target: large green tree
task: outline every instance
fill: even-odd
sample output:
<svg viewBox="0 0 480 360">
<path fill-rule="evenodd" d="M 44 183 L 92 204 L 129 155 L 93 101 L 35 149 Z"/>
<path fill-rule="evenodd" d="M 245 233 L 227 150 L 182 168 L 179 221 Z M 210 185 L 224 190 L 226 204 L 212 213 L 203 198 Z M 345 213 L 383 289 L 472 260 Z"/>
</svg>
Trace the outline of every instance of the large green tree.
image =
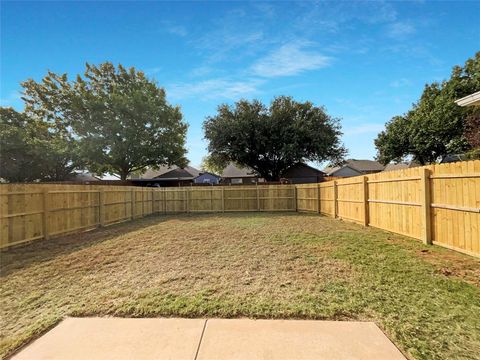
<svg viewBox="0 0 480 360">
<path fill-rule="evenodd" d="M 399 161 L 408 156 L 422 164 L 433 163 L 452 153 L 462 153 L 474 147 L 475 143 L 471 141 L 478 130 L 469 125 L 469 119 L 475 119 L 480 109 L 472 107 L 461 107 L 456 104 L 455 100 L 480 90 L 480 51 L 472 58 L 467 60 L 463 67 L 454 66 L 450 79 L 441 83 L 434 83 L 426 85 L 419 101 L 414 104 L 411 110 L 402 116 L 397 116 L 391 119 L 386 125 L 386 129 L 379 134 L 375 141 L 375 145 L 377 149 L 377 159 L 385 164 L 391 161 Z"/>
<path fill-rule="evenodd" d="M 60 75 L 51 72 L 40 82 L 29 80 L 22 83 L 26 105 L 26 112 L 45 121 L 60 124 L 70 130 L 78 141 L 80 154 L 89 170 L 98 174 L 108 172 L 116 174 L 122 179 L 126 179 L 129 173 L 143 171 L 148 167 L 155 168 L 161 165 L 186 165 L 185 152 L 185 142 L 187 125 L 183 120 L 179 107 L 170 105 L 166 100 L 165 91 L 147 78 L 144 73 L 133 68 L 125 69 L 121 64 L 117 67 L 108 62 L 98 66 L 87 64 L 83 77 L 79 75 L 71 82 L 66 74 Z"/>
<path fill-rule="evenodd" d="M 70 132 L 54 123 L 44 122 L 17 111 L 12 108 L 0 108 L 0 177 L 10 182 L 49 181 L 57 181 L 68 180 L 72 175 L 74 170 L 79 164 L 77 145 Z"/>
<path fill-rule="evenodd" d="M 231 106 L 224 104 L 219 106 L 216 116 L 207 117 L 204 123 L 205 138 L 209 141 L 209 159 L 219 166 L 224 165 L 231 161 L 241 165 L 249 167 L 262 177 L 270 181 L 278 180 L 283 172 L 295 163 L 303 161 L 338 161 L 344 156 L 345 150 L 341 144 L 340 139 L 341 134 L 339 120 L 328 115 L 324 108 L 315 106 L 309 102 L 300 103 L 295 101 L 290 97 L 281 96 L 274 99 L 268 108 L 258 100 L 248 101 L 242 100 Z"/>
</svg>

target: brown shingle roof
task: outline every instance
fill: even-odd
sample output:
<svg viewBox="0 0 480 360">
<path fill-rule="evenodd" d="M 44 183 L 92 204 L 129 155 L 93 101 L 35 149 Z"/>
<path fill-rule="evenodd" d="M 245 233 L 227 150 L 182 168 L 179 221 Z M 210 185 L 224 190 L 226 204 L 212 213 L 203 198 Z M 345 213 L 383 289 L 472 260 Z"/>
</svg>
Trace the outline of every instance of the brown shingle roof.
<svg viewBox="0 0 480 360">
<path fill-rule="evenodd" d="M 346 164 L 355 169 L 362 172 L 375 171 L 382 171 L 384 168 L 384 166 L 378 162 L 373 160 L 364 160 L 348 159 L 347 161 L 346 159 Z"/>
<path fill-rule="evenodd" d="M 253 169 L 247 167 L 241 168 L 237 166 L 233 163 L 229 163 L 225 169 L 223 171 L 221 177 L 226 178 L 234 178 L 251 177 L 255 177 L 257 176 L 253 174 Z"/>
</svg>

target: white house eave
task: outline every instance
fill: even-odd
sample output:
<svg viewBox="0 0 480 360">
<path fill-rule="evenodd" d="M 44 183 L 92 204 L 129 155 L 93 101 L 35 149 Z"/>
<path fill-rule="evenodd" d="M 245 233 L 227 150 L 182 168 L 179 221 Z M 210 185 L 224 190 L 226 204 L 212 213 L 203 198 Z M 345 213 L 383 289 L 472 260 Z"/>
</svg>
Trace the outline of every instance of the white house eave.
<svg viewBox="0 0 480 360">
<path fill-rule="evenodd" d="M 480 106 L 480 91 L 474 93 L 464 97 L 455 101 L 456 104 L 460 106 Z"/>
</svg>

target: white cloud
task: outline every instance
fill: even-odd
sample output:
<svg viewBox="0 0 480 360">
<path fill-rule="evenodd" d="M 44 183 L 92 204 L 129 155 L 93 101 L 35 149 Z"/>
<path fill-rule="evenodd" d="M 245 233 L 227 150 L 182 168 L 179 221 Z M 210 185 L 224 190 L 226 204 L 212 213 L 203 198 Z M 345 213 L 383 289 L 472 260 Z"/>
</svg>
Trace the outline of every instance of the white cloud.
<svg viewBox="0 0 480 360">
<path fill-rule="evenodd" d="M 158 73 L 163 69 L 160 67 L 154 67 L 152 68 L 147 69 L 146 68 L 145 73 L 149 75 L 153 75 Z"/>
<path fill-rule="evenodd" d="M 398 88 L 408 86 L 412 84 L 412 83 L 409 79 L 403 78 L 396 80 L 391 82 L 390 85 L 391 87 Z"/>
<path fill-rule="evenodd" d="M 161 22 L 162 27 L 162 31 L 164 31 L 177 36 L 184 37 L 188 35 L 188 32 L 186 27 L 182 25 L 177 24 L 171 21 L 166 20 Z"/>
<path fill-rule="evenodd" d="M 404 38 L 415 33 L 416 29 L 414 25 L 410 23 L 404 22 L 396 22 L 389 24 L 387 28 L 387 35 L 391 37 L 392 38 Z"/>
<path fill-rule="evenodd" d="M 330 65 L 332 59 L 318 52 L 305 50 L 310 44 L 310 43 L 299 41 L 282 45 L 281 47 L 273 51 L 265 57 L 257 61 L 252 67 L 253 74 L 263 77 L 275 77 L 295 75 L 305 71 L 318 69 Z"/>
<path fill-rule="evenodd" d="M 385 125 L 381 124 L 370 123 L 366 123 L 361 125 L 353 127 L 346 127 L 344 130 L 344 135 L 347 136 L 357 135 L 364 134 L 373 133 L 377 133 L 383 130 Z"/>
<path fill-rule="evenodd" d="M 201 81 L 196 83 L 186 83 L 174 84 L 167 88 L 167 95 L 173 99 L 182 99 L 192 97 L 198 97 L 201 99 L 206 100 L 218 98 L 224 98 L 232 100 L 237 100 L 241 98 L 253 95 L 259 92 L 258 86 L 264 82 L 257 79 L 251 79 L 244 81 L 231 80 L 224 78 L 218 78 Z"/>
</svg>

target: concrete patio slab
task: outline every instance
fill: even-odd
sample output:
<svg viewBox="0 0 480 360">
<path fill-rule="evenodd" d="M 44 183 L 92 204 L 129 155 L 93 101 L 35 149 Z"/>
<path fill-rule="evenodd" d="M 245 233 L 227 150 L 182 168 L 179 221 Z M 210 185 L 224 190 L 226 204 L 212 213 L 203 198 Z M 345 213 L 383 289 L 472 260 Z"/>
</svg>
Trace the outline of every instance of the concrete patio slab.
<svg viewBox="0 0 480 360">
<path fill-rule="evenodd" d="M 240 360 L 260 359 L 265 360 L 294 360 L 321 360 L 357 359 L 374 360 L 406 360 L 402 354 L 374 323 L 367 322 L 312 321 L 304 320 L 254 320 L 244 319 L 232 320 L 214 319 L 207 322 L 203 338 L 198 355 L 197 360 L 213 360 L 217 359 Z"/>
<path fill-rule="evenodd" d="M 206 319 L 157 319 L 91 318 L 67 318 L 50 331 L 35 341 L 12 358 L 16 360 L 47 360 L 65 360 L 126 359 L 167 359 L 176 360 L 183 359 L 194 360 Z"/>
<path fill-rule="evenodd" d="M 223 360 L 305 360 L 374 359 L 406 360 L 400 352 L 373 322 L 353 322 L 286 320 L 212 319 L 166 319 L 162 318 L 136 319 L 114 318 L 67 318 L 54 328 L 12 357 L 16 360 L 44 360 L 67 359 L 71 360 L 122 359 Z"/>
</svg>

